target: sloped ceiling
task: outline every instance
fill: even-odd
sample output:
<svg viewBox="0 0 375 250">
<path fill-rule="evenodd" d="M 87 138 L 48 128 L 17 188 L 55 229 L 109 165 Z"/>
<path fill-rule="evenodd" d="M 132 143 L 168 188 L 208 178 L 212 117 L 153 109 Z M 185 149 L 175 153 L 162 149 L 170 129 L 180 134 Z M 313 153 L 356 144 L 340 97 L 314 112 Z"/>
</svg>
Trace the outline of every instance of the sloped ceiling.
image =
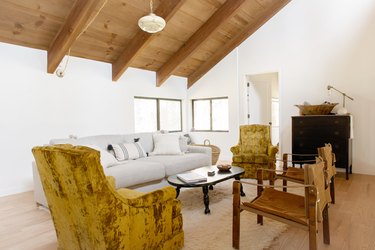
<svg viewBox="0 0 375 250">
<path fill-rule="evenodd" d="M 53 73 L 66 54 L 74 56 L 105 62 L 112 64 L 112 77 L 114 81 L 118 80 L 128 67 L 132 67 L 155 71 L 157 76 L 157 86 L 161 85 L 172 75 L 187 77 L 189 88 L 229 53 L 240 44 L 287 4 L 291 0 L 157 0 L 153 2 L 155 13 L 163 17 L 167 22 L 166 29 L 153 35 L 142 31 L 137 24 L 139 18 L 149 13 L 149 0 L 0 0 L 0 41 L 48 51 L 48 73 Z"/>
</svg>

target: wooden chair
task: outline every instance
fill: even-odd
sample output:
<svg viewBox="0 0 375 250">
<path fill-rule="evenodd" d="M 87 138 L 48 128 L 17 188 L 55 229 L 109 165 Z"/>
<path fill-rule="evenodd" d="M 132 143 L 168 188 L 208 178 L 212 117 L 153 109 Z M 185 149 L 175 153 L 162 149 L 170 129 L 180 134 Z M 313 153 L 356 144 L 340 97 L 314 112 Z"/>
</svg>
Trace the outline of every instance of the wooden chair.
<svg viewBox="0 0 375 250">
<path fill-rule="evenodd" d="M 283 163 L 283 170 L 282 174 L 276 174 L 276 179 L 282 179 L 283 181 L 284 191 L 287 191 L 287 181 L 304 184 L 304 170 L 301 166 L 314 162 L 316 160 L 310 158 L 318 156 L 322 158 L 325 164 L 325 172 L 327 175 L 326 179 L 330 186 L 329 190 L 332 204 L 335 204 L 335 194 L 334 179 L 336 174 L 335 161 L 335 155 L 332 151 L 332 146 L 328 143 L 323 147 L 317 148 L 318 154 L 298 154 L 284 153 L 282 161 Z M 291 159 L 296 156 L 300 159 L 297 160 Z M 294 165 L 300 165 L 300 169 L 299 168 Z"/>
<path fill-rule="evenodd" d="M 329 181 L 330 187 L 330 193 L 331 199 L 333 204 L 335 204 L 335 181 L 336 169 L 335 165 L 336 159 L 335 155 L 332 151 L 332 147 L 330 143 L 329 143 L 322 147 L 318 148 L 318 154 L 324 161 L 326 165 L 327 174 L 328 176 L 327 180 Z"/>
<path fill-rule="evenodd" d="M 232 244 L 235 249 L 239 249 L 240 235 L 240 213 L 243 211 L 249 211 L 257 214 L 259 224 L 263 225 L 263 216 L 291 225 L 307 230 L 309 233 L 309 250 L 317 249 L 317 231 L 318 233 L 317 221 L 323 221 L 323 228 L 324 244 L 330 244 L 328 213 L 328 207 L 329 197 L 326 196 L 325 188 L 324 163 L 321 162 L 304 166 L 305 184 L 291 187 L 305 188 L 305 195 L 303 196 L 274 189 L 276 186 L 263 185 L 263 169 L 257 170 L 258 184 L 251 183 L 243 181 L 234 181 L 233 186 L 233 217 L 232 240 Z M 245 185 L 254 185 L 258 186 L 258 192 L 256 198 L 249 202 L 241 202 L 240 189 L 240 184 Z"/>
</svg>

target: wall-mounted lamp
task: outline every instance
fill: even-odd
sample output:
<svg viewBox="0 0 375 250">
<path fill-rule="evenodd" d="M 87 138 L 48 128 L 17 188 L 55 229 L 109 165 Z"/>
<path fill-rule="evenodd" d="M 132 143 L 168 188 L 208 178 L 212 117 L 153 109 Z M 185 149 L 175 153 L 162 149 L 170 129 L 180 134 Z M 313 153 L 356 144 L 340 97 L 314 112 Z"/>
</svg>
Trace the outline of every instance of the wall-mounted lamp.
<svg viewBox="0 0 375 250">
<path fill-rule="evenodd" d="M 70 56 L 70 50 L 72 49 L 69 49 L 67 56 L 66 63 L 65 61 L 65 66 L 63 67 L 61 67 L 61 64 L 60 64 L 55 73 L 58 77 L 63 78 L 65 76 L 65 72 L 67 68 Z"/>
<path fill-rule="evenodd" d="M 329 94 L 331 93 L 331 89 L 333 89 L 338 92 L 342 94 L 343 96 L 343 108 L 336 113 L 340 114 L 346 114 L 347 112 L 346 108 L 345 107 L 345 98 L 347 98 L 353 101 L 354 99 L 346 94 L 346 93 L 343 92 L 330 85 L 328 85 L 327 88 L 329 92 Z"/>
</svg>

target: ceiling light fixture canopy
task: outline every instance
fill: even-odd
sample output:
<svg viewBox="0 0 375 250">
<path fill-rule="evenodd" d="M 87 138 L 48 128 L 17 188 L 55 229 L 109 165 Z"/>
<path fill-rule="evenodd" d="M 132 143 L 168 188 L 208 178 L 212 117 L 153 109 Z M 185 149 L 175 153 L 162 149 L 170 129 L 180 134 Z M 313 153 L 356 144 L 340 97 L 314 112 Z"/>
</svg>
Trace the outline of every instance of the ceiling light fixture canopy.
<svg viewBox="0 0 375 250">
<path fill-rule="evenodd" d="M 166 24 L 165 20 L 161 17 L 153 13 L 153 0 L 150 0 L 150 14 L 142 17 L 142 18 L 139 19 L 138 24 L 141 29 L 146 32 L 151 33 L 155 33 L 160 31 L 163 30 Z"/>
</svg>

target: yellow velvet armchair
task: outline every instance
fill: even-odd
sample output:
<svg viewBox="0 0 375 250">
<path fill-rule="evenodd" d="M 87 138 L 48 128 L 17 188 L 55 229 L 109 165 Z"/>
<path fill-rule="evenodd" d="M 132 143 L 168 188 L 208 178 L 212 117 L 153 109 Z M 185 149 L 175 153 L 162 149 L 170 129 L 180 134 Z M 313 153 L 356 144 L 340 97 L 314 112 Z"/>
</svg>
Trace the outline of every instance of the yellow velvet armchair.
<svg viewBox="0 0 375 250">
<path fill-rule="evenodd" d="M 256 174 L 257 168 L 270 169 L 275 169 L 275 156 L 278 151 L 278 147 L 272 145 L 271 142 L 270 130 L 270 126 L 266 125 L 260 125 L 255 124 L 251 125 L 244 125 L 240 126 L 240 134 L 239 143 L 235 146 L 231 147 L 231 151 L 233 155 L 232 160 L 232 165 L 237 166 L 244 168 L 245 172 L 241 178 L 257 178 Z M 268 179 L 268 173 L 266 170 L 265 174 L 264 179 Z"/>
<path fill-rule="evenodd" d="M 34 147 L 32 151 L 34 155 L 55 228 L 58 241 L 58 249 L 65 249 L 69 250 L 82 249 L 98 250 L 111 249 L 115 250 L 124 249 L 134 250 L 141 249 L 179 249 L 183 247 L 184 239 L 183 224 L 180 201 L 175 199 L 176 195 L 175 191 L 171 186 L 145 194 L 137 191 L 126 189 L 114 190 L 115 181 L 113 177 L 106 178 L 100 163 L 100 152 L 83 146 L 58 145 L 44 147 Z"/>
</svg>

